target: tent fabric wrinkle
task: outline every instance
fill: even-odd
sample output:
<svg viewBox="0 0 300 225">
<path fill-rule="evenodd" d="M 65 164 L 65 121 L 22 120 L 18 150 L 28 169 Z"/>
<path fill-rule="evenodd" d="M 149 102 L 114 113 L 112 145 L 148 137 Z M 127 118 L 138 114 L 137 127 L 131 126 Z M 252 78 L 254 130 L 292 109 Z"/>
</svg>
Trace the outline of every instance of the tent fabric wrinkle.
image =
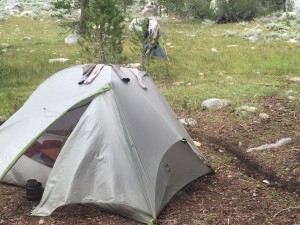
<svg viewBox="0 0 300 225">
<path fill-rule="evenodd" d="M 143 223 L 148 223 L 156 219 L 159 214 L 172 198 L 184 187 L 196 179 L 210 172 L 210 168 L 206 164 L 205 158 L 182 125 L 150 77 L 140 71 L 114 65 L 90 64 L 92 65 L 77 66 L 65 69 L 55 74 L 42 83 L 19 110 L 0 127 L 0 181 L 24 187 L 28 179 L 34 178 L 41 182 L 44 188 L 42 199 L 36 208 L 30 214 L 34 216 L 47 216 L 61 206 L 72 204 L 86 204 L 128 217 Z M 89 85 L 78 85 L 78 81 L 84 77 Z"/>
</svg>

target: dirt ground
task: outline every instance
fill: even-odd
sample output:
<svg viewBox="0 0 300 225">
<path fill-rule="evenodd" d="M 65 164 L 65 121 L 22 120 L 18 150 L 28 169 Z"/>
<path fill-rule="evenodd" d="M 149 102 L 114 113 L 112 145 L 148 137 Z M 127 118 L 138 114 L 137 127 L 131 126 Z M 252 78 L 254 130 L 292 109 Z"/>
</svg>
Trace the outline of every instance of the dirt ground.
<svg viewBox="0 0 300 225">
<path fill-rule="evenodd" d="M 299 104 L 286 98 L 272 97 L 264 97 L 259 100 L 260 109 L 256 112 L 245 115 L 239 115 L 231 106 L 221 110 L 211 111 L 199 109 L 190 114 L 184 111 L 177 112 L 179 117 L 191 117 L 197 120 L 197 125 L 186 127 L 193 139 L 201 143 L 200 149 L 203 151 L 215 173 L 206 176 L 198 179 L 176 196 L 158 217 L 158 224 L 169 225 L 214 224 L 259 225 L 257 224 L 300 225 L 300 113 Z M 30 212 L 39 202 L 28 202 L 25 197 L 25 190 L 21 188 L 0 184 L 0 224 L 106 224 L 140 224 L 132 220 L 91 207 L 79 205 L 65 206 L 58 209 L 49 217 L 41 218 L 27 216 Z M 291 138 L 292 142 L 279 148 L 252 152 L 248 153 L 246 150 L 253 147 L 274 143 L 283 138 Z M 269 118 L 263 118 L 258 115 L 262 112 L 266 113 Z"/>
</svg>

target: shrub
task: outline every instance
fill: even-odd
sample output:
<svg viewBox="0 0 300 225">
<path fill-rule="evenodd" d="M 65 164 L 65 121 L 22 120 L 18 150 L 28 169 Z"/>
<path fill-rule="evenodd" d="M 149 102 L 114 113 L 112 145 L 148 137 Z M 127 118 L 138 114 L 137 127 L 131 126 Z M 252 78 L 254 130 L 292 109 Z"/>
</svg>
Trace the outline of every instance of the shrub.
<svg viewBox="0 0 300 225">
<path fill-rule="evenodd" d="M 215 12 L 215 18 L 218 23 L 236 22 L 243 21 L 249 21 L 253 19 L 257 14 L 258 16 L 259 6 L 259 0 L 218 0 L 217 2 L 217 6 Z"/>
<path fill-rule="evenodd" d="M 195 19 L 200 19 L 211 18 L 213 13 L 213 11 L 210 7 L 210 0 L 188 0 L 190 1 L 186 1 L 186 3 L 184 7 L 183 13 L 185 17 Z"/>
</svg>

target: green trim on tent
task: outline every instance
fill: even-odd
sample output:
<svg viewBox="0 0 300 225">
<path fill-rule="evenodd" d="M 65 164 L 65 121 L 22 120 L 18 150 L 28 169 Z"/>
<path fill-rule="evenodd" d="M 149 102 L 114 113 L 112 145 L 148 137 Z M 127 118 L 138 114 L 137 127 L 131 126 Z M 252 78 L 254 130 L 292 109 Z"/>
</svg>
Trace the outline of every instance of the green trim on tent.
<svg viewBox="0 0 300 225">
<path fill-rule="evenodd" d="M 69 108 L 65 111 L 54 121 L 46 128 L 37 135 L 30 141 L 28 145 L 25 146 L 13 160 L 7 167 L 1 175 L 0 177 L 0 181 L 4 178 L 9 171 L 19 159 L 24 153 L 39 137 L 53 124 L 59 119 L 67 112 L 73 107 L 77 104 L 84 100 L 93 96 L 96 96 L 104 93 L 112 89 L 112 85 L 110 83 L 95 93 L 91 94 L 91 95 L 84 98 L 74 104 Z"/>
</svg>

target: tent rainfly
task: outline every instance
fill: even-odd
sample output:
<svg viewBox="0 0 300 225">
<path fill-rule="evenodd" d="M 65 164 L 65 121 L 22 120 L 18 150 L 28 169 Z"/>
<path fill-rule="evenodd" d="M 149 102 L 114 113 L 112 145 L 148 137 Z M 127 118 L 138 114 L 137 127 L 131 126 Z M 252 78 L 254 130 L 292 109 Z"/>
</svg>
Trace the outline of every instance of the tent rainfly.
<svg viewBox="0 0 300 225">
<path fill-rule="evenodd" d="M 58 207 L 69 204 L 89 204 L 131 218 L 144 223 L 155 221 L 158 215 L 174 195 L 192 181 L 210 172 L 210 168 L 205 164 L 205 159 L 160 93 L 154 83 L 148 75 L 135 69 L 118 67 L 113 65 L 88 65 L 78 66 L 65 69 L 53 75 L 40 85 L 22 107 L 0 127 L 0 181 L 25 187 L 27 180 L 34 178 L 41 182 L 44 188 L 43 196 L 38 206 L 32 211 L 31 215 L 38 216 L 48 216 Z"/>
</svg>

